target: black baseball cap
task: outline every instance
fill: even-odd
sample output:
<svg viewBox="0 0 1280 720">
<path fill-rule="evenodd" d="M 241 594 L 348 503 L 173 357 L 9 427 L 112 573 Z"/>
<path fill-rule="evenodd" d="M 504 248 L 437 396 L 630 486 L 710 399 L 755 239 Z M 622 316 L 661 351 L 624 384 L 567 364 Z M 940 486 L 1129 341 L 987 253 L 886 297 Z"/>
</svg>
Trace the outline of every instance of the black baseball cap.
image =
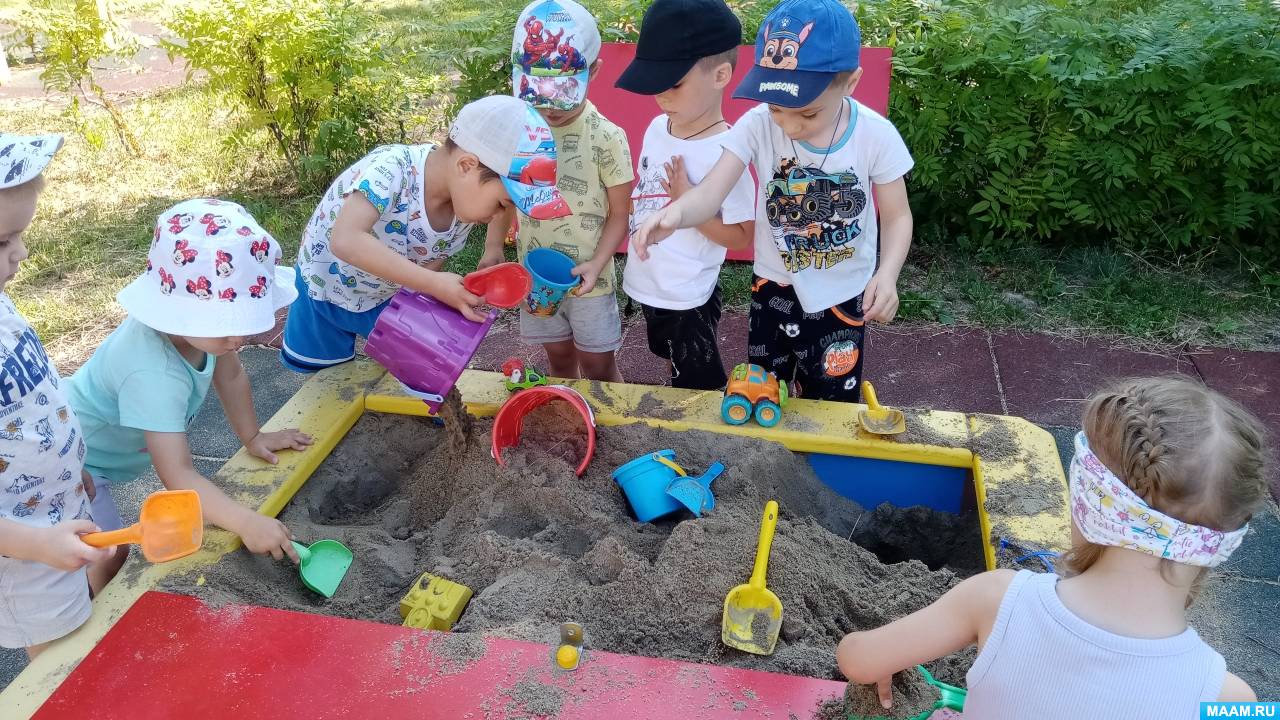
<svg viewBox="0 0 1280 720">
<path fill-rule="evenodd" d="M 670 89 L 679 82 L 700 59 L 716 55 L 738 47 L 741 43 L 742 31 L 740 22 L 724 0 L 655 0 L 643 17 L 635 57 L 615 83 L 616 87 L 638 94 L 655 95 Z"/>
</svg>

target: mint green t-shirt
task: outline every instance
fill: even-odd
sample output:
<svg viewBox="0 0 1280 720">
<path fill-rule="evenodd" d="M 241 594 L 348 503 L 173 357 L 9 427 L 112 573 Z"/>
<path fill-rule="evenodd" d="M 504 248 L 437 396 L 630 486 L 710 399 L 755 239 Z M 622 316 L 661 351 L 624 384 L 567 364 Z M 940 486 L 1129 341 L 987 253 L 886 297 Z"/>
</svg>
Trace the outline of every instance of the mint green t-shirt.
<svg viewBox="0 0 1280 720">
<path fill-rule="evenodd" d="M 103 476 L 115 484 L 136 479 L 151 466 L 152 460 L 145 443 L 145 432 L 185 432 L 204 401 L 212 380 L 216 357 L 207 354 L 203 369 L 196 370 L 182 357 L 167 336 L 128 317 L 103 343 L 92 356 L 68 381 L 70 403 L 81 423 L 87 448 L 85 467 L 91 474 Z"/>
</svg>

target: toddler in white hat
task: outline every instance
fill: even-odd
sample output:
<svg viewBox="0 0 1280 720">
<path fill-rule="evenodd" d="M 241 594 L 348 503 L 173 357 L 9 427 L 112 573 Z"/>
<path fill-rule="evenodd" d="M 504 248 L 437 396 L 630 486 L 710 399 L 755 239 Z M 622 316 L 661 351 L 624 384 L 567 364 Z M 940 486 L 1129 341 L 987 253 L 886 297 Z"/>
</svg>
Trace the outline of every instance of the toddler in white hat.
<svg viewBox="0 0 1280 720">
<path fill-rule="evenodd" d="M 280 246 L 242 206 L 227 201 L 200 199 L 182 202 L 159 215 L 145 271 L 116 296 L 129 315 L 69 380 L 71 402 L 81 421 L 88 450 L 85 465 L 100 493 L 108 492 L 111 484 L 133 481 L 152 465 L 166 489 L 196 489 L 207 521 L 238 534 L 248 550 L 297 561 L 289 530 L 280 522 L 232 500 L 195 469 L 186 434 L 212 383 L 233 429 L 249 453 L 274 465 L 278 449 L 304 450 L 312 439 L 295 428 L 263 433 L 254 411 L 249 380 L 237 353 L 249 337 L 273 328 L 276 311 L 296 299 L 293 268 L 279 267 Z M 120 526 L 119 516 L 95 518 L 105 530 Z"/>
</svg>

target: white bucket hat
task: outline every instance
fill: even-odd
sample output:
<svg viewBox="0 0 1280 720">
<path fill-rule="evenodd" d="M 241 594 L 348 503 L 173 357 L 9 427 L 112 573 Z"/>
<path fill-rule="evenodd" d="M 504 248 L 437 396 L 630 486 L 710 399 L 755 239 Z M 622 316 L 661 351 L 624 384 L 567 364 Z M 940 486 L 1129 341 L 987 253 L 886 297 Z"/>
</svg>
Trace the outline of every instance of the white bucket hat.
<svg viewBox="0 0 1280 720">
<path fill-rule="evenodd" d="M 247 336 L 270 330 L 275 324 L 275 311 L 292 303 L 297 297 L 294 268 L 278 266 L 281 256 L 279 244 L 239 204 L 213 199 L 198 199 L 181 202 L 158 216 L 145 272 L 119 292 L 116 299 L 133 318 L 156 331 L 192 337 L 224 337 Z"/>
</svg>

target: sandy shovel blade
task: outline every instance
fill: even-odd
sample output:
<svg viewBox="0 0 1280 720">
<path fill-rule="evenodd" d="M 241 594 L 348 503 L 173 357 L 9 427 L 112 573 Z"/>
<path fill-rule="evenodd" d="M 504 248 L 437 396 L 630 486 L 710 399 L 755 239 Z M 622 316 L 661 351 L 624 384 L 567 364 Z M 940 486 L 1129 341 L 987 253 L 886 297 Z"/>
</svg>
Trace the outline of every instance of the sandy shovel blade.
<svg viewBox="0 0 1280 720">
<path fill-rule="evenodd" d="M 327 598 L 332 597 L 353 561 L 353 555 L 350 550 L 336 540 L 320 540 L 310 546 L 310 557 L 302 562 L 300 569 L 301 579 L 307 587 Z"/>
<path fill-rule="evenodd" d="M 743 584 L 732 589 L 725 599 L 722 627 L 722 641 L 727 645 L 753 654 L 768 655 L 773 653 L 780 633 L 783 607 L 779 598 L 771 590 L 754 588 L 749 584 Z"/>
<path fill-rule="evenodd" d="M 906 430 L 904 414 L 898 410 L 886 410 L 874 411 L 866 410 L 859 413 L 859 420 L 865 430 L 871 434 L 884 435 L 900 434 Z"/>
</svg>

